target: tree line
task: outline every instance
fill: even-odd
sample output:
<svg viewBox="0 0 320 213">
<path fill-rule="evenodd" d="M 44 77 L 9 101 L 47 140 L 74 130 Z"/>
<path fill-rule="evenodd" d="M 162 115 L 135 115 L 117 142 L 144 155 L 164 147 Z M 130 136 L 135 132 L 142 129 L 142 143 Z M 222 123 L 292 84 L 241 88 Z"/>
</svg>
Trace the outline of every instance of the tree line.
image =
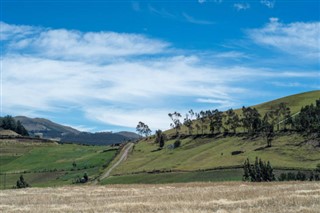
<svg viewBox="0 0 320 213">
<path fill-rule="evenodd" d="M 29 136 L 29 134 L 25 127 L 24 127 L 20 121 L 21 120 L 15 121 L 15 120 L 12 116 L 8 115 L 4 117 L 0 117 L 0 127 L 3 129 L 7 130 L 11 130 L 23 136 Z"/>
<path fill-rule="evenodd" d="M 272 142 L 275 132 L 286 131 L 294 131 L 307 134 L 314 133 L 319 137 L 320 127 L 320 98 L 314 103 L 301 108 L 299 112 L 293 115 L 289 106 L 283 102 L 272 107 L 262 116 L 256 108 L 242 106 L 241 112 L 230 109 L 224 112 L 218 110 L 218 109 L 196 112 L 191 109 L 184 117 L 178 112 L 169 113 L 168 115 L 171 121 L 170 126 L 175 132 L 176 136 L 180 135 L 181 133 L 182 126 L 186 126 L 188 135 L 210 134 L 218 134 L 222 133 L 227 134 L 234 134 L 239 133 L 236 131 L 242 130 L 241 132 L 248 135 L 259 135 L 265 138 L 268 147 L 272 147 Z M 136 128 L 139 134 L 147 137 L 151 134 L 151 130 L 147 125 L 140 121 Z M 158 133 L 156 137 L 160 136 Z"/>
</svg>

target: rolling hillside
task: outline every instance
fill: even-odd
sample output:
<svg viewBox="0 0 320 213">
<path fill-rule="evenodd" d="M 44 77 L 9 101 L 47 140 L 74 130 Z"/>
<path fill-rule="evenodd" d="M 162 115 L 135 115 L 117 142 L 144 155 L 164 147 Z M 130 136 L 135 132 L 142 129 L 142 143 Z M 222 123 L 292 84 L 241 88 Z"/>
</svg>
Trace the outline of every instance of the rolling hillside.
<svg viewBox="0 0 320 213">
<path fill-rule="evenodd" d="M 0 160 L 1 164 L 0 171 L 0 188 L 12 188 L 16 183 L 20 175 L 23 175 L 26 181 L 33 187 L 42 186 L 49 186 L 70 185 L 78 177 L 82 177 L 86 172 L 90 179 L 97 178 L 104 167 L 106 167 L 114 157 L 117 151 L 117 148 L 106 146 L 87 146 L 72 144 L 58 144 L 54 142 L 49 142 L 45 143 L 31 140 L 26 141 L 22 141 L 18 139 L 0 139 Z"/>
<path fill-rule="evenodd" d="M 278 132 L 275 136 L 271 147 L 266 147 L 266 140 L 261 136 L 249 137 L 242 133 L 231 136 L 224 136 L 223 134 L 213 135 L 198 135 L 188 136 L 181 139 L 181 147 L 172 150 L 172 144 L 176 141 L 175 137 L 166 142 L 163 150 L 158 149 L 158 144 L 154 143 L 154 138 L 143 140 L 136 144 L 128 159 L 112 172 L 113 176 L 103 182 L 106 183 L 131 183 L 138 182 L 145 183 L 154 178 L 156 182 L 169 182 L 174 180 L 178 181 L 176 177 L 181 176 L 181 172 L 184 173 L 183 177 L 190 176 L 197 176 L 195 172 L 202 172 L 200 176 L 208 176 L 207 170 L 211 172 L 211 177 L 218 175 L 223 176 L 223 171 L 229 172 L 231 176 L 241 179 L 241 171 L 236 169 L 242 166 L 247 157 L 253 162 L 257 156 L 266 161 L 270 161 L 274 168 L 278 170 L 288 169 L 297 170 L 310 170 L 315 168 L 320 162 L 320 139 L 310 139 L 300 134 L 289 132 Z M 301 107 L 315 102 L 320 96 L 320 91 L 311 91 L 313 92 L 304 93 L 286 97 L 254 106 L 263 114 L 273 106 L 281 102 L 287 103 L 292 110 L 292 114 L 298 112 Z M 171 135 L 174 131 L 171 130 L 164 132 Z M 197 177 L 192 180 L 199 180 L 203 177 Z M 186 128 L 182 128 L 182 132 L 186 133 Z M 236 151 L 239 153 L 231 154 Z M 232 180 L 230 177 L 225 179 Z M 175 172 L 171 177 L 172 172 Z"/>
</svg>

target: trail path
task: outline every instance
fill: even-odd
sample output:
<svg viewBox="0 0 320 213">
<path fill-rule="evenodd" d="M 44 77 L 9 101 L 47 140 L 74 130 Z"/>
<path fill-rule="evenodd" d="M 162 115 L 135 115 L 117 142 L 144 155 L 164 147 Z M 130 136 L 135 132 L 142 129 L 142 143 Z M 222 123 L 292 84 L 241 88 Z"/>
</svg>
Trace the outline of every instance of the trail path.
<svg viewBox="0 0 320 213">
<path fill-rule="evenodd" d="M 103 174 L 99 177 L 100 181 L 103 179 L 107 178 L 109 176 L 113 169 L 117 167 L 122 161 L 126 160 L 127 157 L 129 152 L 132 148 L 134 144 L 132 143 L 128 143 L 130 144 L 127 144 L 125 148 L 124 147 L 124 151 L 121 154 L 120 158 L 117 160 L 118 161 L 111 166 L 113 167 L 111 167 Z M 97 184 L 98 183 L 97 179 L 95 182 L 94 180 L 94 184 Z"/>
</svg>

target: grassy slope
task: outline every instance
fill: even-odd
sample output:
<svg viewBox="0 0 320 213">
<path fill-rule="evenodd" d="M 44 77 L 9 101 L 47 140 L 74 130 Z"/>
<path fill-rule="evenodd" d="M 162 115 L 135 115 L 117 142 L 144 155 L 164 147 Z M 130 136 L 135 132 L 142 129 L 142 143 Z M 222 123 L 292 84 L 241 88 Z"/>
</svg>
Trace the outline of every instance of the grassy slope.
<svg viewBox="0 0 320 213">
<path fill-rule="evenodd" d="M 275 168 L 301 168 L 310 169 L 315 168 L 320 161 L 320 157 L 319 150 L 314 148 L 310 145 L 299 146 L 305 139 L 299 135 L 284 135 L 275 137 L 272 148 L 255 151 L 254 150 L 265 146 L 266 142 L 261 138 L 250 140 L 240 137 L 200 138 L 195 139 L 189 138 L 182 140 L 182 145 L 179 149 L 171 150 L 165 149 L 153 152 L 158 147 L 151 141 L 143 141 L 136 144 L 134 151 L 129 157 L 127 161 L 114 170 L 113 174 L 126 174 L 134 172 L 150 171 L 155 170 L 179 170 L 190 171 L 202 169 L 209 169 L 223 167 L 241 166 L 247 157 L 253 161 L 257 155 L 264 160 L 269 160 Z M 239 151 L 244 151 L 244 153 L 237 155 L 231 155 L 231 151 Z M 166 143 L 171 144 L 175 141 L 171 140 Z"/>
<path fill-rule="evenodd" d="M 98 176 L 104 165 L 111 161 L 115 154 L 116 150 L 106 151 L 111 149 L 109 146 L 85 146 L 70 144 L 61 145 L 53 143 L 43 143 L 25 142 L 23 143 L 12 140 L 8 141 L 1 140 L 0 143 L 0 160 L 1 164 L 0 171 L 0 185 L 3 189 L 4 180 L 6 179 L 6 187 L 12 187 L 20 175 L 23 174 L 27 182 L 28 182 L 33 186 L 48 186 L 70 184 L 78 176 L 82 176 L 86 171 L 91 179 Z M 75 161 L 77 165 L 74 169 L 72 164 Z"/>
<path fill-rule="evenodd" d="M 194 171 L 204 169 L 212 169 L 222 167 L 233 167 L 242 165 L 247 156 L 252 161 L 258 156 L 265 160 L 269 160 L 275 168 L 312 169 L 316 167 L 320 162 L 320 150 L 304 143 L 306 139 L 300 135 L 296 134 L 283 134 L 275 137 L 272 148 L 256 150 L 267 145 L 263 138 L 249 139 L 242 137 L 221 137 L 210 138 L 206 137 L 194 139 L 190 137 L 182 140 L 182 145 L 179 149 L 171 150 L 166 149 L 156 152 L 157 148 L 152 139 L 148 141 L 142 141 L 135 145 L 134 151 L 130 155 L 127 161 L 123 163 L 113 171 L 113 175 L 117 174 L 127 176 L 113 176 L 103 182 L 108 183 L 137 183 L 141 182 L 148 183 L 148 179 L 154 182 L 161 182 L 161 178 L 171 182 L 170 174 L 153 174 L 146 177 L 142 174 L 138 174 L 132 175 L 131 173 L 152 171 L 153 170 Z M 284 102 L 290 106 L 292 114 L 298 112 L 302 106 L 315 102 L 316 99 L 320 98 L 320 90 L 286 97 L 254 106 L 263 114 L 274 105 Z M 189 174 L 185 173 L 181 174 L 176 173 L 172 175 L 176 177 L 183 176 L 188 180 L 196 179 L 194 174 Z M 231 151 L 244 151 L 244 153 L 237 155 L 231 155 Z M 175 140 L 169 140 L 165 145 L 172 144 Z M 167 134 L 173 132 L 171 129 Z"/>
</svg>

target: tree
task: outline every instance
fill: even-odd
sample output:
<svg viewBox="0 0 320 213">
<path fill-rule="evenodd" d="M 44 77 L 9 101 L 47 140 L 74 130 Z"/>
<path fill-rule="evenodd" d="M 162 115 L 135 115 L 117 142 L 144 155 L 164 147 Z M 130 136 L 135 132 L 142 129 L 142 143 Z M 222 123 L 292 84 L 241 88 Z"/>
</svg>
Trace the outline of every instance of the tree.
<svg viewBox="0 0 320 213">
<path fill-rule="evenodd" d="M 273 173 L 273 169 L 269 161 L 267 163 L 256 157 L 255 163 L 251 165 L 248 158 L 244 163 L 243 169 L 244 169 L 243 179 L 244 181 L 259 182 L 265 182 L 274 181 L 275 179 L 275 177 Z"/>
<path fill-rule="evenodd" d="M 180 134 L 179 133 L 180 128 L 181 130 L 181 126 L 182 124 L 180 120 L 181 116 L 181 114 L 177 112 L 173 112 L 175 113 L 169 113 L 168 115 L 172 121 L 173 122 L 169 125 L 176 130 L 176 135 Z"/>
<path fill-rule="evenodd" d="M 188 116 L 188 115 L 187 113 L 183 123 L 188 129 L 189 136 L 190 135 L 192 135 L 193 128 L 192 121 Z"/>
<path fill-rule="evenodd" d="M 230 109 L 226 111 L 226 120 L 225 125 L 229 127 L 229 129 L 233 131 L 233 133 L 236 133 L 236 129 L 240 126 L 240 121 L 239 116 L 232 110 L 234 109 Z"/>
<path fill-rule="evenodd" d="M 201 128 L 199 124 L 197 122 L 195 126 L 197 131 L 197 135 L 198 135 L 198 131 L 199 132 Z"/>
<path fill-rule="evenodd" d="M 16 123 L 13 117 L 9 115 L 6 116 L 2 118 L 2 122 L 1 127 L 4 129 L 9 130 L 16 131 Z"/>
<path fill-rule="evenodd" d="M 206 123 L 206 119 L 207 117 L 205 112 L 203 111 L 201 111 L 198 115 L 198 119 L 200 119 L 200 123 L 202 134 L 203 136 L 204 132 L 204 129 L 207 127 L 205 123 Z"/>
<path fill-rule="evenodd" d="M 249 107 L 247 108 L 243 106 L 242 109 L 242 114 L 243 116 L 241 120 L 243 127 L 244 128 L 248 130 L 246 131 L 250 134 L 253 134 L 257 132 L 259 129 L 261 125 L 261 120 L 260 118 L 261 116 L 258 111 L 254 108 Z"/>
<path fill-rule="evenodd" d="M 136 126 L 136 130 L 141 137 L 142 137 L 143 133 L 143 129 L 145 124 L 143 122 L 139 121 L 138 125 Z"/>
<path fill-rule="evenodd" d="M 144 123 L 140 121 L 136 127 L 136 130 L 141 137 L 144 135 L 146 136 L 144 137 L 148 137 L 150 135 L 151 131 L 149 127 Z"/>
<path fill-rule="evenodd" d="M 163 134 L 163 133 L 160 129 L 156 131 L 156 136 L 155 143 L 158 143 L 160 148 L 164 148 L 163 147 L 165 143 L 165 138 L 166 140 L 165 134 Z"/>
<path fill-rule="evenodd" d="M 274 128 L 273 124 L 269 123 L 268 120 L 268 113 L 266 113 L 263 119 L 262 124 L 262 129 L 261 127 L 263 136 L 264 137 L 267 143 L 267 147 L 271 147 L 272 145 L 272 141 L 274 137 Z"/>
<path fill-rule="evenodd" d="M 28 132 L 25 128 L 21 123 L 19 119 L 16 123 L 16 132 L 21 135 L 25 136 L 29 136 Z"/>
<path fill-rule="evenodd" d="M 320 127 L 320 99 L 316 101 L 316 105 L 311 104 L 301 108 L 300 112 L 294 119 L 294 126 L 296 130 L 297 131 L 307 133 L 318 133 L 318 137 L 319 137 Z"/>
</svg>

